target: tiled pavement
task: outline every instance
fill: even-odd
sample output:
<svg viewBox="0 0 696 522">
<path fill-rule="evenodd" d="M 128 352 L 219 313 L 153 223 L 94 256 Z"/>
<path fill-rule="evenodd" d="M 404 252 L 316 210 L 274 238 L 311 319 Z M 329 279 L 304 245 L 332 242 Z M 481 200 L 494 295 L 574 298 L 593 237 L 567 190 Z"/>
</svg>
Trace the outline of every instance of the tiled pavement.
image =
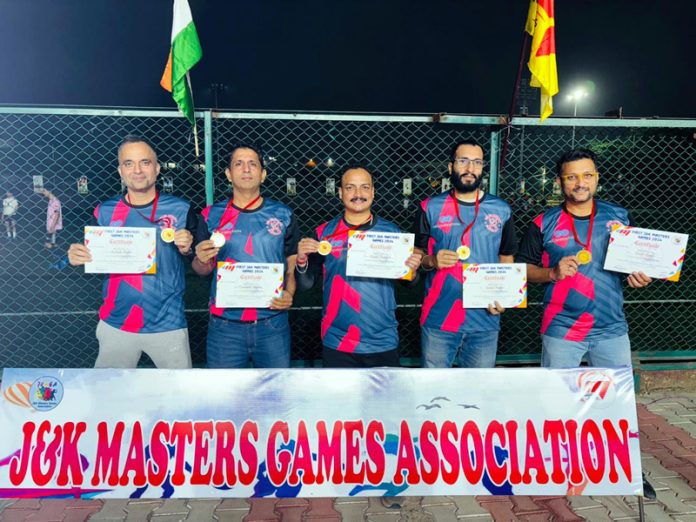
<svg viewBox="0 0 696 522">
<path fill-rule="evenodd" d="M 637 497 L 489 497 L 441 497 L 403 497 L 400 506 L 392 504 L 389 499 L 373 498 L 300 499 L 120 500 L 43 500 L 0 500 L 0 522 L 79 522 L 87 520 L 104 522 L 131 521 L 173 522 L 177 521 L 266 522 L 331 522 L 335 521 L 400 522 L 456 522 L 511 521 L 530 522 L 553 521 L 639 521 Z M 696 392 L 662 392 L 639 396 L 638 412 L 644 469 L 659 496 L 656 501 L 645 501 L 645 519 L 651 522 L 696 522 Z"/>
</svg>

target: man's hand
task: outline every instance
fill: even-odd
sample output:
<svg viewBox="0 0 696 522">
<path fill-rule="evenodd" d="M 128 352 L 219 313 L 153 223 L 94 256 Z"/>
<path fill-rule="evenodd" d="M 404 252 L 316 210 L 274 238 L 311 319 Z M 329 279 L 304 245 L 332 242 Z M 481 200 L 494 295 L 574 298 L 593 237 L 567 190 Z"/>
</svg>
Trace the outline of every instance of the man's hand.
<svg viewBox="0 0 696 522">
<path fill-rule="evenodd" d="M 273 298 L 271 302 L 270 309 L 277 310 L 285 310 L 289 309 L 292 305 L 293 301 L 293 295 L 289 291 L 285 290 L 282 293 L 281 297 Z"/>
<path fill-rule="evenodd" d="M 205 264 L 209 264 L 210 260 L 216 257 L 219 251 L 219 248 L 215 247 L 212 240 L 208 239 L 201 242 L 196 246 L 196 256 L 201 263 Z"/>
<path fill-rule="evenodd" d="M 299 265 L 303 266 L 307 264 L 308 260 L 308 255 L 314 253 L 318 252 L 319 246 L 319 241 L 311 238 L 302 238 L 298 244 L 298 250 L 296 262 Z"/>
<path fill-rule="evenodd" d="M 69 263 L 73 266 L 80 266 L 92 261 L 90 250 L 83 244 L 75 243 L 76 244 L 71 244 L 68 250 L 68 255 Z"/>
<path fill-rule="evenodd" d="M 488 308 L 488 312 L 492 315 L 499 315 L 503 313 L 506 309 L 500 305 L 501 304 L 497 301 L 496 302 L 495 300 L 493 304 L 489 304 Z"/>
<path fill-rule="evenodd" d="M 414 253 L 410 255 L 407 259 L 405 263 L 411 270 L 416 271 L 419 267 L 422 261 L 423 257 L 422 252 L 418 251 L 414 251 Z"/>
<path fill-rule="evenodd" d="M 193 242 L 193 237 L 191 233 L 186 229 L 175 230 L 174 243 L 177 247 L 179 251 L 182 255 L 186 255 L 190 254 L 191 250 L 191 246 Z"/>
<path fill-rule="evenodd" d="M 627 280 L 628 285 L 632 288 L 641 288 L 646 286 L 652 282 L 652 278 L 651 278 L 642 272 L 634 272 L 628 275 Z"/>
<path fill-rule="evenodd" d="M 456 265 L 459 261 L 459 256 L 455 251 L 447 250 L 443 249 L 443 250 L 438 251 L 435 257 L 435 268 L 439 269 L 443 269 L 452 267 Z"/>
<path fill-rule="evenodd" d="M 559 281 L 564 279 L 567 277 L 573 277 L 577 273 L 579 265 L 576 256 L 567 256 L 562 258 L 559 262 L 557 266 L 552 269 L 552 280 Z"/>
</svg>

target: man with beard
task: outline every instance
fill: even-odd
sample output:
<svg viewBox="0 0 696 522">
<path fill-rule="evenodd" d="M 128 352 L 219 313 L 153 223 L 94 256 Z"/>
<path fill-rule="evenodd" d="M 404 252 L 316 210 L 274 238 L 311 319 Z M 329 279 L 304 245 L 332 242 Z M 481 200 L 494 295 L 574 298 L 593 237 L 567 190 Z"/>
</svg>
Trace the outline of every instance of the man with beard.
<svg viewBox="0 0 696 522">
<path fill-rule="evenodd" d="M 467 140 L 456 143 L 452 150 L 448 167 L 453 190 L 422 201 L 416 217 L 416 246 L 427 253 L 422 262 L 423 269 L 430 272 L 426 280 L 426 292 L 421 315 L 421 344 L 424 367 L 450 367 L 456 359 L 460 367 L 493 367 L 495 363 L 500 320 L 499 315 L 505 310 L 497 303 L 491 303 L 488 309 L 464 309 L 462 305 L 462 263 L 512 263 L 517 244 L 510 205 L 503 200 L 480 190 L 484 165 L 483 148 L 475 142 Z"/>
<path fill-rule="evenodd" d="M 518 261 L 527 263 L 528 282 L 546 284 L 541 332 L 542 336 L 542 366 L 550 368 L 577 368 L 586 354 L 590 366 L 607 367 L 632 366 L 630 343 L 627 325 L 623 310 L 623 292 L 620 274 L 604 270 L 603 266 L 612 227 L 616 225 L 631 225 L 631 220 L 627 210 L 615 204 L 593 198 L 597 192 L 599 174 L 596 167 L 596 156 L 591 150 L 579 148 L 564 153 L 556 163 L 557 179 L 565 199 L 561 205 L 545 211 L 534 219 L 521 243 Z M 628 274 L 626 281 L 631 288 L 643 288 L 653 280 L 641 271 Z M 647 499 L 656 499 L 656 492 L 643 473 L 643 494 Z"/>
<path fill-rule="evenodd" d="M 324 367 L 365 367 L 399 366 L 397 322 L 395 317 L 396 303 L 394 293 L 395 280 L 387 279 L 346 276 L 348 235 L 354 231 L 369 231 L 393 233 L 401 232 L 397 226 L 372 213 L 371 208 L 374 198 L 374 187 L 372 173 L 361 165 L 350 165 L 342 173 L 339 191 L 339 196 L 344 206 L 344 212 L 316 229 L 316 238 L 304 238 L 299 242 L 296 267 L 298 289 L 309 289 L 323 276 L 323 307 L 321 334 L 323 347 L 322 358 Z M 418 269 L 422 255 L 414 252 L 404 263 L 414 271 Z"/>
<path fill-rule="evenodd" d="M 620 274 L 602 269 L 612 227 L 619 224 L 630 225 L 630 218 L 627 210 L 615 204 L 593 198 L 599 185 L 595 153 L 586 149 L 575 149 L 564 154 L 557 162 L 557 181 L 560 185 L 564 196 L 563 204 L 545 211 L 533 220 L 521 244 L 519 261 L 527 263 L 528 281 L 535 283 L 546 283 L 542 324 L 542 365 L 551 368 L 578 367 L 585 353 L 591 366 L 610 367 L 631 366 L 631 353 L 627 325 L 623 310 L 623 293 Z M 646 287 L 652 280 L 642 272 L 634 272 L 627 277 L 627 284 L 633 288 Z"/>
</svg>

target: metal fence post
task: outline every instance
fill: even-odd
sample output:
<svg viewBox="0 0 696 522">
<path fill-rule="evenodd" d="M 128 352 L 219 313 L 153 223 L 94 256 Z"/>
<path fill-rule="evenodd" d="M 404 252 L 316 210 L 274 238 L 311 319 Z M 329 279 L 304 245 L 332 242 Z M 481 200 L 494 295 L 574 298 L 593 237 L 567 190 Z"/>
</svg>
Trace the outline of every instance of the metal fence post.
<svg viewBox="0 0 696 522">
<path fill-rule="evenodd" d="M 212 205 L 214 202 L 214 184 L 213 161 L 213 153 L 212 118 L 212 111 L 210 110 L 204 112 L 204 139 L 205 161 L 206 176 L 205 177 L 205 187 L 206 205 Z"/>
<path fill-rule="evenodd" d="M 491 131 L 490 146 L 490 162 L 489 185 L 488 193 L 489 192 L 494 195 L 498 195 L 498 187 L 500 144 L 500 131 L 493 130 Z"/>
</svg>

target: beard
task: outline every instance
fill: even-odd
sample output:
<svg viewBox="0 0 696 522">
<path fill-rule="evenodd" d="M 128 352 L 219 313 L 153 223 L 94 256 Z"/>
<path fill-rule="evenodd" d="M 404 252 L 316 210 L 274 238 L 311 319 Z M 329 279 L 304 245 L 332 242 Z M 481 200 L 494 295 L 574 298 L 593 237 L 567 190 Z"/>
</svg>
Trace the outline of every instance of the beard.
<svg viewBox="0 0 696 522">
<path fill-rule="evenodd" d="M 462 176 L 466 175 L 468 174 L 458 174 L 453 171 L 450 176 L 450 182 L 457 192 L 462 193 L 470 193 L 475 191 L 480 188 L 482 181 L 482 175 L 477 176 L 474 174 L 471 175 L 476 179 L 472 183 L 467 183 L 462 180 Z"/>
</svg>

